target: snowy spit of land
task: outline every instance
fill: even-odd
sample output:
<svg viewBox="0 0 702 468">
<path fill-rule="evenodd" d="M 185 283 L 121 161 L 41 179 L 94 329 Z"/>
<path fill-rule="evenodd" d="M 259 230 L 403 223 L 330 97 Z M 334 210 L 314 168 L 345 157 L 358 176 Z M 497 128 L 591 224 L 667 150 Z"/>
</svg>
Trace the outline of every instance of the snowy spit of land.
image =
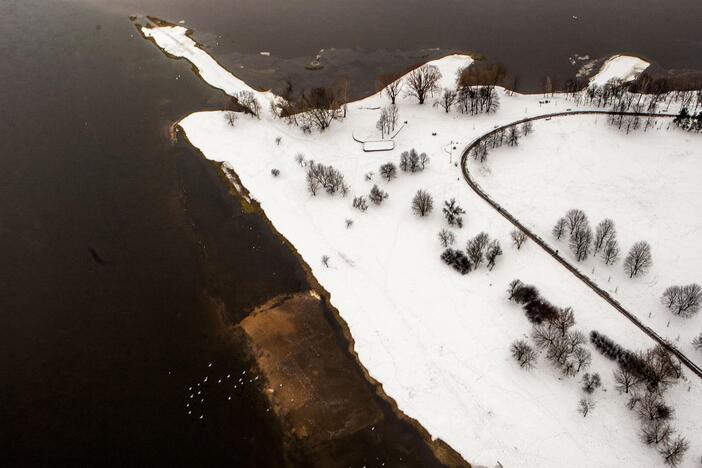
<svg viewBox="0 0 702 468">
<path fill-rule="evenodd" d="M 609 81 L 613 79 L 618 79 L 624 81 L 631 81 L 648 67 L 651 64 L 637 57 L 617 55 L 607 60 L 596 75 L 591 79 L 591 83 L 599 86 L 603 86 Z"/>
<path fill-rule="evenodd" d="M 476 465 L 515 467 L 634 467 L 663 465 L 657 450 L 640 442 L 638 416 L 626 407 L 628 396 L 616 391 L 612 374 L 616 365 L 593 349 L 590 372 L 600 372 L 604 386 L 593 395 L 597 407 L 585 418 L 575 410 L 582 395 L 580 377 L 565 377 L 541 355 L 533 371 L 522 370 L 509 352 L 512 341 L 529 337 L 532 327 L 519 306 L 507 300 L 506 287 L 515 278 L 538 287 L 542 295 L 558 306 L 575 308 L 576 329 L 586 333 L 597 329 L 633 351 L 653 347 L 653 341 L 530 241 L 519 250 L 511 247 L 510 234 L 514 227 L 466 186 L 458 160 L 464 146 L 492 128 L 531 115 L 562 111 L 576 106 L 560 94 L 552 97 L 512 94 L 499 89 L 500 107 L 497 113 L 467 117 L 401 96 L 398 100 L 400 122 L 408 122 L 395 138 L 395 150 L 367 154 L 351 136 L 377 140 L 376 121 L 388 98 L 380 93 L 348 105 L 347 117 L 321 133 L 306 134 L 271 115 L 267 105 L 277 97 L 254 90 L 222 68 L 187 36 L 185 27 L 144 28 L 143 33 L 170 54 L 190 60 L 208 83 L 229 93 L 252 91 L 262 104 L 261 119 L 240 116 L 232 127 L 223 112 L 197 112 L 179 122 L 190 140 L 208 158 L 230 164 L 276 228 L 297 248 L 350 328 L 360 360 L 401 409 Z M 666 327 L 665 313 L 658 299 L 667 282 L 692 282 L 701 257 L 692 244 L 689 255 L 681 255 L 699 227 L 691 198 L 700 193 L 693 180 L 700 171 L 699 142 L 677 130 L 647 132 L 644 136 L 621 134 L 605 125 L 605 117 L 574 116 L 535 124 L 535 133 L 522 139 L 519 148 L 500 148 L 478 172 L 479 181 L 508 209 L 512 209 L 547 240 L 552 223 L 568 208 L 582 207 L 594 222 L 605 216 L 615 219 L 624 251 L 634 239 L 645 238 L 653 244 L 655 263 L 647 278 L 630 280 L 621 276 L 621 263 L 607 268 L 593 262 L 581 267 L 587 273 L 595 266 L 594 279 L 639 314 L 663 336 L 695 333 L 676 322 Z M 440 260 L 439 230 L 447 226 L 440 209 L 443 201 L 453 198 L 467 211 L 463 229 L 453 229 L 458 249 L 482 230 L 501 242 L 504 252 L 491 272 L 483 266 L 463 277 Z M 666 392 L 666 400 L 676 408 L 674 427 L 690 441 L 690 450 L 682 466 L 695 466 L 702 450 L 702 384 L 690 374 Z M 307 193 L 305 171 L 295 156 L 300 153 L 308 160 L 335 166 L 351 187 L 348 196 Z M 402 173 L 388 183 L 378 175 L 380 164 L 399 161 L 400 153 L 414 147 L 432 158 L 424 172 Z M 452 55 L 433 62 L 442 72 L 442 87 L 453 88 L 457 71 L 473 62 L 469 56 Z M 362 213 L 352 207 L 353 196 L 366 195 L 375 183 L 390 196 Z M 419 188 L 433 195 L 435 208 L 426 218 L 413 215 L 409 203 Z M 631 67 L 613 68 L 611 63 L 602 72 L 631 74 Z M 675 230 L 658 224 L 682 222 Z M 319 260 L 328 255 L 328 267 Z"/>
</svg>

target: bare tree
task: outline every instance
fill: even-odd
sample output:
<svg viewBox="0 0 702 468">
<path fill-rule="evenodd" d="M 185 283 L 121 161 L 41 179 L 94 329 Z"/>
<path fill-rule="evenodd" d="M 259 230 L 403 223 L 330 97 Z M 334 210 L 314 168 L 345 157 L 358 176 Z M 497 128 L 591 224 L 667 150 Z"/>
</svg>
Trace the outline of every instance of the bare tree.
<svg viewBox="0 0 702 468">
<path fill-rule="evenodd" d="M 688 449 L 689 449 L 689 444 L 686 438 L 679 435 L 676 438 L 665 441 L 663 447 L 659 449 L 659 452 L 668 466 L 675 467 L 679 465 Z"/>
<path fill-rule="evenodd" d="M 524 243 L 528 239 L 527 235 L 522 231 L 516 229 L 511 232 L 511 237 L 513 244 L 517 247 L 518 251 Z"/>
<path fill-rule="evenodd" d="M 390 132 L 394 132 L 398 123 L 399 119 L 399 109 L 397 105 L 393 104 L 387 110 L 389 125 L 390 123 Z"/>
<path fill-rule="evenodd" d="M 402 90 L 403 86 L 403 79 L 397 79 L 392 75 L 384 75 L 379 79 L 384 87 L 383 90 L 391 100 L 392 105 L 396 103 L 396 99 L 399 95 Z"/>
<path fill-rule="evenodd" d="M 345 225 L 347 229 L 350 229 L 354 222 L 352 219 L 348 218 L 346 218 L 345 221 Z"/>
<path fill-rule="evenodd" d="M 442 210 L 447 221 L 450 226 L 457 226 L 462 229 L 463 225 L 463 220 L 462 216 L 465 212 L 456 202 L 455 198 L 453 198 L 449 201 L 445 201 L 444 206 Z"/>
<path fill-rule="evenodd" d="M 444 88 L 440 98 L 435 102 L 434 106 L 439 106 L 444 109 L 447 114 L 455 102 L 456 102 L 457 94 L 455 90 Z"/>
<path fill-rule="evenodd" d="M 303 153 L 297 153 L 295 157 L 295 160 L 301 167 L 305 165 L 305 157 Z"/>
<path fill-rule="evenodd" d="M 570 306 L 559 310 L 557 316 L 550 320 L 548 324 L 549 327 L 558 331 L 561 337 L 565 337 L 568 333 L 569 329 L 575 325 L 575 318 L 573 310 Z"/>
<path fill-rule="evenodd" d="M 630 279 L 646 273 L 652 264 L 651 246 L 645 241 L 638 241 L 633 245 L 626 258 L 624 264 L 624 270 L 629 275 Z"/>
<path fill-rule="evenodd" d="M 614 371 L 614 377 L 616 385 L 617 390 L 628 394 L 630 390 L 633 390 L 637 388 L 641 382 L 640 378 L 637 374 L 633 372 L 629 366 L 621 366 Z"/>
<path fill-rule="evenodd" d="M 429 157 L 424 153 L 419 153 L 413 148 L 408 151 L 401 152 L 400 163 L 400 169 L 404 172 L 408 172 L 413 173 L 422 171 L 426 166 L 429 162 Z"/>
<path fill-rule="evenodd" d="M 455 240 L 454 234 L 450 231 L 444 228 L 439 232 L 438 236 L 442 247 L 446 248 L 454 244 Z"/>
<path fill-rule="evenodd" d="M 426 191 L 420 189 L 416 193 L 412 201 L 411 207 L 414 213 L 419 216 L 424 217 L 432 211 L 433 207 L 433 199 L 431 195 Z"/>
<path fill-rule="evenodd" d="M 242 108 L 244 109 L 245 113 L 257 118 L 260 118 L 260 111 L 261 107 L 253 92 L 246 90 L 241 90 L 243 91 L 236 92 L 233 97 Z"/>
<path fill-rule="evenodd" d="M 520 367 L 527 369 L 533 368 L 536 360 L 536 352 L 525 340 L 519 340 L 512 343 L 511 348 L 511 353 L 515 360 L 519 363 Z"/>
<path fill-rule="evenodd" d="M 695 350 L 701 351 L 702 349 L 702 331 L 699 335 L 692 340 L 692 344 Z"/>
<path fill-rule="evenodd" d="M 487 233 L 481 232 L 473 238 L 469 240 L 466 249 L 468 257 L 473 265 L 474 269 L 477 269 L 484 260 L 485 252 L 489 243 L 489 237 Z"/>
<path fill-rule="evenodd" d="M 499 241 L 493 238 L 488 245 L 486 251 L 485 256 L 487 263 L 488 270 L 492 270 L 494 267 L 498 256 L 502 255 L 503 252 L 500 245 Z"/>
<path fill-rule="evenodd" d="M 605 264 L 608 265 L 615 263 L 619 257 L 620 250 L 616 239 L 612 238 L 607 240 L 601 254 L 601 257 Z"/>
<path fill-rule="evenodd" d="M 326 267 L 329 267 L 329 263 L 330 257 L 327 255 L 323 255 L 321 259 L 322 264 Z"/>
<path fill-rule="evenodd" d="M 699 284 L 693 283 L 682 286 L 672 286 L 666 289 L 663 295 L 662 300 L 666 306 L 676 315 L 686 318 L 692 317 L 699 311 L 702 300 L 702 288 Z"/>
<path fill-rule="evenodd" d="M 518 127 L 517 129 L 516 125 L 513 125 L 508 128 L 507 137 L 507 144 L 510 146 L 518 146 L 518 142 L 520 137 L 520 133 Z"/>
<path fill-rule="evenodd" d="M 376 124 L 376 128 L 381 131 L 381 138 L 384 139 L 386 133 L 390 133 L 390 127 L 389 118 L 388 114 L 387 107 L 384 107 L 381 111 L 379 118 Z"/>
<path fill-rule="evenodd" d="M 586 260 L 590 253 L 592 241 L 592 230 L 586 223 L 580 225 L 576 230 L 572 232 L 569 245 L 575 256 L 578 262 Z"/>
<path fill-rule="evenodd" d="M 597 225 L 594 238 L 594 243 L 593 247 L 595 253 L 599 252 L 605 246 L 607 241 L 615 237 L 616 235 L 616 230 L 614 222 L 610 219 L 605 219 Z"/>
<path fill-rule="evenodd" d="M 582 225 L 587 223 L 588 221 L 587 215 L 580 209 L 572 209 L 567 212 L 565 217 L 567 226 L 571 235 L 576 229 Z"/>
<path fill-rule="evenodd" d="M 508 300 L 512 300 L 517 289 L 524 285 L 523 284 L 519 279 L 515 279 L 509 283 L 508 290 L 507 289 L 508 295 Z"/>
<path fill-rule="evenodd" d="M 238 119 L 238 115 L 236 112 L 232 111 L 227 111 L 225 114 L 225 120 L 229 126 L 234 127 Z"/>
<path fill-rule="evenodd" d="M 384 140 L 386 135 L 390 135 L 395 129 L 399 116 L 397 108 L 395 105 L 388 105 L 382 109 L 379 119 L 376 124 L 376 128 L 381 131 L 381 135 Z"/>
<path fill-rule="evenodd" d="M 533 125 L 532 121 L 527 121 L 522 124 L 521 129 L 522 135 L 526 137 L 527 136 L 533 131 Z"/>
<path fill-rule="evenodd" d="M 547 325 L 535 325 L 532 331 L 532 336 L 536 345 L 542 349 L 548 349 L 556 345 L 556 343 L 561 337 L 559 333 L 556 329 L 552 328 Z"/>
<path fill-rule="evenodd" d="M 643 442 L 649 445 L 657 445 L 668 440 L 671 436 L 673 432 L 672 428 L 667 421 L 657 420 L 644 422 L 642 425 L 641 435 Z"/>
<path fill-rule="evenodd" d="M 562 217 L 557 221 L 552 230 L 552 233 L 556 239 L 560 240 L 563 235 L 564 235 L 567 224 L 567 220 L 566 219 Z"/>
<path fill-rule="evenodd" d="M 637 408 L 637 413 L 640 419 L 644 422 L 650 422 L 656 420 L 668 420 L 672 418 L 673 413 L 673 409 L 664 402 L 658 392 L 652 391 L 648 391 L 643 395 L 639 397 Z"/>
<path fill-rule="evenodd" d="M 578 412 L 585 417 L 595 408 L 595 404 L 594 400 L 588 397 L 583 397 L 579 400 L 578 407 Z"/>
<path fill-rule="evenodd" d="M 431 94 L 438 89 L 438 83 L 442 76 L 438 68 L 433 65 L 423 65 L 409 72 L 406 78 L 407 90 L 407 94 L 418 99 L 419 104 L 423 104 L 428 94 Z"/>
<path fill-rule="evenodd" d="M 675 285 L 677 286 L 671 286 L 666 289 L 663 294 L 661 300 L 667 308 L 672 309 L 675 304 L 679 302 L 682 291 L 682 287 Z"/>
<path fill-rule="evenodd" d="M 385 180 L 389 182 L 393 179 L 397 177 L 397 167 L 391 162 L 382 165 L 379 170 L 380 174 Z"/>
<path fill-rule="evenodd" d="M 574 362 L 572 365 L 573 372 L 576 374 L 580 371 L 586 369 L 590 366 L 592 358 L 591 354 L 588 350 L 581 346 L 577 346 L 573 351 L 573 356 Z"/>
</svg>

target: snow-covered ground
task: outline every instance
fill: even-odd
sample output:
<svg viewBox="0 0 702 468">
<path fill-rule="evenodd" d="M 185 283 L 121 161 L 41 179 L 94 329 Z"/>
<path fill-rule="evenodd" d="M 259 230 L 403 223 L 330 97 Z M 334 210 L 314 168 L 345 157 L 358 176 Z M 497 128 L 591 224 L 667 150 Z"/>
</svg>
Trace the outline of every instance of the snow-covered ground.
<svg viewBox="0 0 702 468">
<path fill-rule="evenodd" d="M 558 242 L 551 234 L 551 226 L 570 208 L 581 208 L 589 215 L 594 230 L 596 223 L 605 218 L 615 220 L 623 258 L 632 244 L 640 239 L 651 243 L 654 263 L 648 275 L 630 280 L 623 271 L 622 260 L 607 268 L 597 256 L 577 265 L 646 324 L 676 344 L 683 352 L 702 366 L 702 353 L 693 349 L 690 341 L 702 331 L 702 313 L 688 319 L 673 316 L 660 302 L 660 296 L 667 286 L 701 281 L 702 251 L 698 242 L 702 229 L 702 213 L 699 206 L 702 194 L 702 137 L 675 129 L 665 130 L 671 120 L 660 121 L 661 130 L 638 131 L 628 135 L 609 126 L 605 116 L 576 116 L 534 123 L 535 134 L 522 140 L 519 147 L 494 150 L 485 164 L 471 163 L 474 176 L 481 186 L 509 211 L 576 264 L 565 239 Z"/>
<path fill-rule="evenodd" d="M 509 96 L 500 90 L 501 108 L 495 115 L 472 117 L 451 113 L 401 97 L 398 102 L 401 122 L 408 121 L 391 152 L 364 153 L 351 134 L 372 135 L 379 115 L 378 106 L 387 105 L 386 97 L 378 95 L 348 105 L 348 117 L 323 133 L 307 135 L 268 114 L 266 103 L 261 121 L 241 116 L 234 127 L 228 126 L 222 112 L 196 112 L 180 122 L 188 137 L 208 158 L 230 164 L 278 230 L 297 247 L 350 327 L 360 360 L 405 413 L 419 421 L 434 437 L 441 437 L 473 464 L 493 466 L 498 460 L 506 467 L 585 467 L 660 466 L 660 455 L 640 442 L 636 417 L 624 407 L 626 398 L 613 390 L 612 364 L 593 351 L 592 371 L 601 372 L 605 387 L 596 394 L 597 408 L 585 419 L 575 411 L 582 393 L 578 380 L 561 377 L 542 357 L 533 372 L 522 371 L 509 355 L 510 342 L 528 334 L 531 326 L 519 308 L 506 299 L 505 288 L 514 277 L 539 286 L 544 296 L 560 306 L 574 305 L 578 328 L 586 333 L 595 328 L 634 350 L 653 346 L 652 341 L 530 242 L 518 252 L 509 245 L 511 226 L 464 184 L 457 162 L 464 145 L 495 125 L 530 115 L 563 110 L 573 105 L 559 96 L 540 106 L 541 96 Z M 505 252 L 493 272 L 482 268 L 463 277 L 440 262 L 437 233 L 445 225 L 440 210 L 443 200 L 454 197 L 467 212 L 465 228 L 455 231 L 458 247 L 482 230 L 501 241 Z M 702 387 L 695 377 L 669 390 L 668 398 L 677 407 L 676 427 L 691 440 L 686 466 L 692 466 L 702 450 L 702 425 L 699 416 Z M 310 159 L 341 169 L 352 190 L 346 198 L 322 194 L 312 198 L 305 190 L 305 172 L 293 158 L 300 152 Z M 193 50 L 184 33 L 163 35 L 149 34 L 172 55 L 184 56 L 195 63 L 204 78 L 213 76 L 213 85 L 228 91 L 243 85 L 235 78 L 230 84 L 220 66 Z M 431 156 L 431 163 L 423 173 L 402 175 L 387 184 L 377 176 L 379 165 L 389 161 L 398 162 L 400 153 L 413 147 Z M 389 191 L 389 198 L 380 206 L 371 206 L 365 214 L 351 208 L 354 195 L 366 195 L 374 183 Z M 433 194 L 436 209 L 426 218 L 415 217 L 410 210 L 410 199 L 420 187 Z M 433 62 L 444 74 L 443 86 L 453 86 L 456 70 L 471 63 L 470 57 L 455 55 Z M 324 254 L 331 257 L 328 269 L 319 261 Z M 273 168 L 281 170 L 279 178 L 270 176 Z M 376 173 L 370 182 L 363 177 L 370 171 Z M 533 139 L 546 131 L 539 125 Z M 271 98 L 268 93 L 257 95 L 263 101 Z M 348 230 L 345 224 L 347 218 L 355 221 Z"/>
<path fill-rule="evenodd" d="M 602 86 L 612 79 L 619 79 L 623 81 L 629 81 L 635 79 L 637 75 L 644 71 L 651 64 L 637 57 L 616 55 L 606 61 L 596 75 L 591 78 L 590 83 L 595 85 Z"/>
</svg>

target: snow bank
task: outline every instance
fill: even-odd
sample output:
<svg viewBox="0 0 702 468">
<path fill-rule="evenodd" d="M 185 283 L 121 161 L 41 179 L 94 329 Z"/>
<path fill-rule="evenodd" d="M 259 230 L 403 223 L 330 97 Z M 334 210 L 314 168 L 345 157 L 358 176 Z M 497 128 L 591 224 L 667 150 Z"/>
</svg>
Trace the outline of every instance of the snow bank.
<svg viewBox="0 0 702 468">
<path fill-rule="evenodd" d="M 153 39 L 159 47 L 172 56 L 185 59 L 195 65 L 201 77 L 212 86 L 219 89 L 232 96 L 236 93 L 242 91 L 251 91 L 263 99 L 270 100 L 276 98 L 271 92 L 260 92 L 250 87 L 243 81 L 233 75 L 202 49 L 188 36 L 189 30 L 181 26 L 157 26 L 151 27 L 145 26 L 140 29 L 145 36 Z"/>
<path fill-rule="evenodd" d="M 470 117 L 450 113 L 400 97 L 399 102 L 400 120 L 409 122 L 396 139 L 394 151 L 367 154 L 352 137 L 352 130 L 372 132 L 381 110 L 368 111 L 389 104 L 385 97 L 378 94 L 348 105 L 348 117 L 321 134 L 308 135 L 277 120 L 260 121 L 242 116 L 234 127 L 228 126 L 221 111 L 191 114 L 180 123 L 191 142 L 209 158 L 230 164 L 274 225 L 296 247 L 327 291 L 352 332 L 360 360 L 405 413 L 419 421 L 433 436 L 442 438 L 472 463 L 494 466 L 498 460 L 506 467 L 585 467 L 660 466 L 659 454 L 639 441 L 637 421 L 613 386 L 613 365 L 593 351 L 592 371 L 601 372 L 605 390 L 598 391 L 595 413 L 583 419 L 575 410 L 582 393 L 577 379 L 562 378 L 541 356 L 537 368 L 530 372 L 520 370 L 508 352 L 511 341 L 527 336 L 531 327 L 520 309 L 506 299 L 505 288 L 514 277 L 536 285 L 554 304 L 575 306 L 578 328 L 586 333 L 595 328 L 634 350 L 649 347 L 654 343 L 531 242 L 518 251 L 508 242 L 512 226 L 467 187 L 458 168 L 460 149 L 477 136 L 498 125 L 531 115 L 564 110 L 573 105 L 557 94 L 548 104 L 539 104 L 540 96 L 508 95 L 500 90 L 501 108 L 495 115 Z M 501 241 L 505 252 L 492 272 L 482 268 L 464 277 L 442 264 L 437 234 L 445 224 L 440 212 L 443 201 L 454 197 L 467 212 L 465 228 L 454 231 L 459 248 L 482 230 Z M 696 379 L 673 388 L 668 397 L 676 403 L 678 429 L 690 439 L 691 447 L 686 466 L 692 466 L 701 449 L 702 429 L 698 417 L 702 388 Z M 305 172 L 293 158 L 300 151 L 309 160 L 330 164 L 342 171 L 352 192 L 345 198 L 321 194 L 313 198 L 305 190 Z M 376 176 L 380 165 L 389 161 L 398 162 L 400 153 L 413 147 L 430 155 L 431 163 L 421 174 L 403 174 L 388 183 Z M 361 213 L 350 206 L 353 196 L 366 195 L 375 183 L 389 193 L 388 200 Z M 435 211 L 424 219 L 412 215 L 410 199 L 420 187 L 434 195 Z M 458 69 L 471 63 L 470 57 L 455 55 L 434 62 L 444 75 L 444 87 L 452 84 Z M 328 269 L 319 261 L 324 254 L 331 258 Z M 281 171 L 277 179 L 269 175 L 273 167 Z M 376 173 L 369 182 L 364 178 L 368 172 Z M 346 218 L 355 222 L 346 229 Z"/>
<path fill-rule="evenodd" d="M 612 79 L 618 79 L 625 82 L 633 80 L 651 64 L 637 57 L 619 55 L 615 55 L 606 61 L 596 75 L 591 78 L 590 83 L 598 86 L 602 86 Z"/>
</svg>

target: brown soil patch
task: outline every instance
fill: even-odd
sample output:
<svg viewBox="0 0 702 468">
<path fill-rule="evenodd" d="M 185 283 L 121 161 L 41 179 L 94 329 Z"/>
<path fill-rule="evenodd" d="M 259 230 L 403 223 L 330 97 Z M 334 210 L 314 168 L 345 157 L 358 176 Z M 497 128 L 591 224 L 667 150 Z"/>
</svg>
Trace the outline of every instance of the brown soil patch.
<svg viewBox="0 0 702 468">
<path fill-rule="evenodd" d="M 250 339 L 258 365 L 267 381 L 266 392 L 274 410 L 288 425 L 292 434 L 299 440 L 308 451 L 327 441 L 343 438 L 379 422 L 384 416 L 375 403 L 373 395 L 358 374 L 347 370 L 351 363 L 347 355 L 340 350 L 334 332 L 325 318 L 322 303 L 315 293 L 302 293 L 272 300 L 256 310 L 240 323 Z"/>
</svg>

